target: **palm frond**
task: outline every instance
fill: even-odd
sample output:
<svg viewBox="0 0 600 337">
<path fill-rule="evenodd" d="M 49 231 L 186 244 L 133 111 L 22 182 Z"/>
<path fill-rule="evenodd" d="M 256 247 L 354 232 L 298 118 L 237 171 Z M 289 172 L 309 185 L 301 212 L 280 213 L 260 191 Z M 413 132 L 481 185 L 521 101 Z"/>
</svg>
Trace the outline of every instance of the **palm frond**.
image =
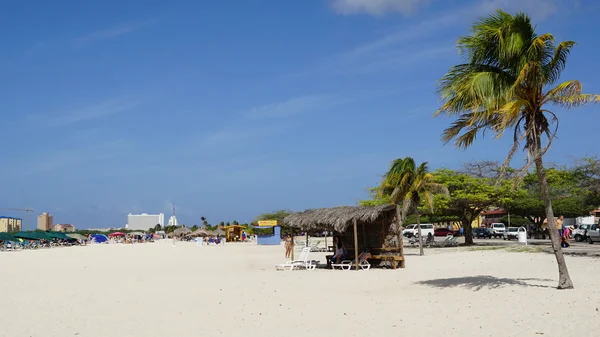
<svg viewBox="0 0 600 337">
<path fill-rule="evenodd" d="M 572 48 L 577 44 L 573 41 L 562 41 L 554 50 L 554 55 L 550 61 L 544 66 L 544 71 L 546 78 L 546 82 L 549 84 L 555 83 L 559 78 L 566 65 L 567 60 Z"/>
</svg>

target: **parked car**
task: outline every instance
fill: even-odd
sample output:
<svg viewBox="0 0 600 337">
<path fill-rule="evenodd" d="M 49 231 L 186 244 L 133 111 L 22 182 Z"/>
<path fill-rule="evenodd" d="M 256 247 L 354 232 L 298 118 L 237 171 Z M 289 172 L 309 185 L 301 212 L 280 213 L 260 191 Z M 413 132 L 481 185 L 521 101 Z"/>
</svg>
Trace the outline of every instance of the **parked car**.
<svg viewBox="0 0 600 337">
<path fill-rule="evenodd" d="M 596 224 L 593 224 L 586 232 L 586 236 L 588 243 L 592 244 L 595 242 L 600 242 L 600 225 Z"/>
<path fill-rule="evenodd" d="M 418 229 L 417 225 L 409 225 L 403 230 L 402 235 L 407 237 L 410 238 L 418 235 Z M 424 237 L 424 238 L 428 236 L 428 234 L 434 235 L 434 228 L 433 224 L 420 224 L 422 236 Z"/>
<path fill-rule="evenodd" d="M 518 227 L 509 227 L 504 231 L 503 235 L 503 239 L 505 240 L 518 239 Z"/>
<path fill-rule="evenodd" d="M 584 224 L 580 225 L 572 232 L 572 236 L 576 242 L 582 242 L 587 240 L 586 233 L 586 231 L 590 229 L 593 226 L 589 224 Z"/>
<path fill-rule="evenodd" d="M 472 232 L 474 238 L 492 238 L 493 235 L 492 234 L 491 230 L 487 228 L 474 228 Z"/>
<path fill-rule="evenodd" d="M 503 237 L 505 230 L 506 229 L 504 224 L 502 223 L 492 223 L 489 227 L 492 232 L 492 234 L 493 236 L 498 238 Z"/>
<path fill-rule="evenodd" d="M 456 230 L 452 230 L 447 228 L 438 228 L 434 230 L 434 236 L 442 236 L 444 237 L 450 235 L 455 236 L 459 236 L 460 232 Z"/>
</svg>

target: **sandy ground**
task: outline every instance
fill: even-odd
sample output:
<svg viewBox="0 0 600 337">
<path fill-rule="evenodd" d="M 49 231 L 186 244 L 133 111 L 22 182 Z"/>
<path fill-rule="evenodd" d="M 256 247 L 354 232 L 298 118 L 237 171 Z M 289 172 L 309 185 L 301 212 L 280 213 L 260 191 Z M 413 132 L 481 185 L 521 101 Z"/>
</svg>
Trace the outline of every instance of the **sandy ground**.
<svg viewBox="0 0 600 337">
<path fill-rule="evenodd" d="M 446 251 L 442 253 L 429 251 L 427 257 L 408 256 L 406 270 L 336 271 L 327 270 L 276 272 L 273 265 L 283 261 L 283 248 L 230 243 L 219 247 L 198 247 L 190 243 L 179 243 L 173 248 L 169 241 L 149 244 L 127 245 L 105 245 L 0 253 L 2 301 L 0 308 L 0 336 L 246 336 L 442 336 L 595 336 L 600 329 L 600 259 L 573 257 L 567 259 L 576 290 L 556 291 L 557 271 L 553 256 L 541 253 L 514 253 L 499 251 Z M 324 252 L 312 256 L 324 262 Z"/>
</svg>

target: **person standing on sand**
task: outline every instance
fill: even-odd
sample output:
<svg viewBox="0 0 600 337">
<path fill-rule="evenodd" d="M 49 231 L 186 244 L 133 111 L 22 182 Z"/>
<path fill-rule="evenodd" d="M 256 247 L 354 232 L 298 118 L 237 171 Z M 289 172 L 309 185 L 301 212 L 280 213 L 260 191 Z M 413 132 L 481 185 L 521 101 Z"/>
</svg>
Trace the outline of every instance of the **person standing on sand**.
<svg viewBox="0 0 600 337">
<path fill-rule="evenodd" d="M 564 216 L 560 215 L 562 216 L 557 217 L 559 218 L 555 221 L 556 223 L 556 229 L 557 229 L 559 233 L 559 237 L 562 237 L 563 235 L 563 228 Z"/>
<path fill-rule="evenodd" d="M 293 242 L 292 244 L 291 236 L 288 234 L 285 238 L 285 258 L 291 258 L 291 254 L 293 247 Z"/>
</svg>

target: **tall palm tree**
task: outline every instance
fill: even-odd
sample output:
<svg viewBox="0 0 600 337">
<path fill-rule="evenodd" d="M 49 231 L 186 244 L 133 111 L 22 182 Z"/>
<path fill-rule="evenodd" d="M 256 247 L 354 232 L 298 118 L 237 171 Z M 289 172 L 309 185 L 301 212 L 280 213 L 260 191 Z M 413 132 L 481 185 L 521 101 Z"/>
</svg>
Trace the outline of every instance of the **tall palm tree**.
<svg viewBox="0 0 600 337">
<path fill-rule="evenodd" d="M 420 226 L 420 215 L 418 208 L 423 201 L 426 207 L 433 212 L 433 198 L 436 193 L 448 194 L 448 190 L 446 186 L 434 182 L 434 176 L 428 172 L 428 167 L 426 162 L 421 164 L 417 167 L 413 158 L 409 157 L 399 158 L 393 161 L 389 170 L 384 176 L 378 190 L 381 196 L 389 196 L 390 202 L 397 207 L 397 230 L 399 245 L 402 246 L 402 240 L 400 231 L 402 222 L 410 212 L 416 211 L 420 251 L 420 255 L 424 255 L 421 229 Z M 400 212 L 400 205 L 403 207 Z"/>
<path fill-rule="evenodd" d="M 572 40 L 555 44 L 552 34 L 537 35 L 528 15 L 521 13 L 514 15 L 498 10 L 493 14 L 474 23 L 471 36 L 458 38 L 458 49 L 466 62 L 451 68 L 441 81 L 439 91 L 444 103 L 435 114 L 455 117 L 456 121 L 444 131 L 442 139 L 447 142 L 454 139 L 457 147 L 463 149 L 469 147 L 479 134 L 489 130 L 499 137 L 505 132 L 512 129 L 513 146 L 509 152 L 503 167 L 507 167 L 516 151 L 523 145 L 527 155 L 527 162 L 520 171 L 521 178 L 533 164 L 535 164 L 549 228 L 555 229 L 555 221 L 543 161 L 543 157 L 555 138 L 558 127 L 558 116 L 548 108 L 553 104 L 566 108 L 577 107 L 592 102 L 600 102 L 600 95 L 583 94 L 580 81 L 572 80 L 556 85 L 572 48 L 575 44 Z M 550 230 L 550 235 L 559 270 L 559 289 L 573 288 L 560 245 L 558 231 Z"/>
</svg>

